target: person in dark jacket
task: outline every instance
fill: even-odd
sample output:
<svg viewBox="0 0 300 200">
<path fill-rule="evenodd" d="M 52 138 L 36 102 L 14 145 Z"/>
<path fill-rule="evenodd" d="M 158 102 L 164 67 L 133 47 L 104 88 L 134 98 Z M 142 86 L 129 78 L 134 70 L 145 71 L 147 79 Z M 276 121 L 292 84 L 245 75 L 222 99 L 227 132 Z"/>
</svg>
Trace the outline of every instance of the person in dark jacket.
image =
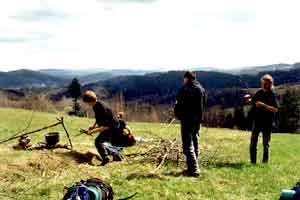
<svg viewBox="0 0 300 200">
<path fill-rule="evenodd" d="M 256 92 L 251 101 L 252 107 L 253 122 L 253 126 L 250 145 L 250 155 L 251 163 L 256 164 L 257 156 L 257 146 L 259 134 L 261 131 L 263 135 L 263 163 L 267 163 L 269 159 L 269 145 L 271 137 L 271 133 L 274 121 L 275 113 L 278 112 L 278 104 L 275 93 L 273 87 L 273 77 L 267 74 L 261 78 L 261 82 L 262 88 Z"/>
<path fill-rule="evenodd" d="M 102 101 L 98 100 L 96 94 L 92 91 L 86 91 L 83 96 L 82 99 L 85 104 L 92 107 L 94 111 L 95 115 L 96 121 L 88 130 L 84 130 L 85 133 L 90 135 L 94 133 L 99 133 L 98 137 L 95 140 L 95 145 L 99 153 L 102 158 L 102 166 L 106 165 L 110 161 L 108 156 L 108 152 L 104 143 L 107 142 L 111 143 L 114 146 L 120 147 L 133 146 L 127 141 L 128 137 L 123 134 L 123 130 L 120 126 L 120 122 L 111 109 L 105 105 Z M 117 160 L 121 160 L 120 156 Z M 113 155 L 115 159 L 116 155 Z"/>
<path fill-rule="evenodd" d="M 201 125 L 203 121 L 203 114 L 206 100 L 204 88 L 196 81 L 196 77 L 195 73 L 191 72 L 186 72 L 184 76 L 184 85 L 179 91 L 176 98 L 176 102 L 174 110 L 176 118 L 181 121 L 181 131 L 182 143 L 183 151 L 186 157 L 187 169 L 187 175 L 197 177 L 200 173 L 198 160 L 199 158 L 199 151 L 198 138 Z"/>
</svg>

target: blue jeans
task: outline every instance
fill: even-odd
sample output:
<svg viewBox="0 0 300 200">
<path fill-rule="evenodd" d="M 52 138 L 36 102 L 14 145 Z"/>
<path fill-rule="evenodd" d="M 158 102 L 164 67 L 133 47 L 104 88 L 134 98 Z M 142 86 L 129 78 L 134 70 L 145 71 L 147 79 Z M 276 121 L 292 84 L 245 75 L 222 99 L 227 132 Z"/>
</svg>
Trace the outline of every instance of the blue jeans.
<svg viewBox="0 0 300 200">
<path fill-rule="evenodd" d="M 106 150 L 109 150 L 105 147 L 104 143 L 109 143 L 113 146 L 118 147 L 123 147 L 132 146 L 132 145 L 129 140 L 128 142 L 128 137 L 123 134 L 123 130 L 118 129 L 114 128 L 109 128 L 111 129 L 106 130 L 99 134 L 95 140 L 95 145 L 98 151 L 98 152 L 102 158 L 103 159 L 108 159 L 108 154 L 110 153 Z"/>
</svg>

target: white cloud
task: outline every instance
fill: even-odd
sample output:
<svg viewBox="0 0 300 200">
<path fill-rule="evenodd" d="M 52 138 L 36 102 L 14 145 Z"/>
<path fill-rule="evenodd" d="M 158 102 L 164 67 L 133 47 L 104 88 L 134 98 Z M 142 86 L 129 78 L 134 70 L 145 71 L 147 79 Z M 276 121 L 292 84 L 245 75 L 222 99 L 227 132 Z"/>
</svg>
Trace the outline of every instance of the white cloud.
<svg viewBox="0 0 300 200">
<path fill-rule="evenodd" d="M 200 66 L 210 66 L 226 68 L 251 65 L 257 65 L 284 62 L 293 62 L 300 61 L 300 55 L 297 50 L 300 45 L 298 21 L 300 14 L 297 10 L 299 3 L 293 0 L 280 1 L 236 0 L 212 0 L 208 1 L 200 0 L 98 0 L 28 0 L 24 1 L 14 0 L 7 1 L 1 0 L 0 15 L 0 49 L 1 57 L 0 62 L 1 70 L 5 70 L 23 67 L 40 68 L 56 67 L 73 68 L 99 67 L 116 68 L 130 67 L 137 68 L 176 68 Z M 28 20 L 22 20 L 22 16 Z"/>
</svg>

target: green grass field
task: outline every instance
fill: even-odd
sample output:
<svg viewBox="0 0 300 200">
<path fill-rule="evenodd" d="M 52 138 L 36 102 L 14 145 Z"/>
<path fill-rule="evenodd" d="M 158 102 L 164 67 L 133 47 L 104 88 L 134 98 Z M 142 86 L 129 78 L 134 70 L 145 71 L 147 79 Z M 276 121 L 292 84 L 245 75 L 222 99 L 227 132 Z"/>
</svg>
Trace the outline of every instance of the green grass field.
<svg viewBox="0 0 300 200">
<path fill-rule="evenodd" d="M 65 186 L 69 186 L 74 182 L 91 177 L 101 178 L 111 183 L 114 189 L 116 197 L 124 197 L 137 192 L 138 194 L 134 199 L 150 200 L 159 199 L 177 199 L 186 200 L 190 199 L 247 200 L 262 200 L 279 199 L 281 189 L 289 188 L 299 179 L 300 145 L 300 135 L 282 134 L 273 134 L 271 145 L 271 162 L 267 165 L 262 164 L 254 165 L 249 164 L 248 146 L 250 133 L 224 129 L 203 128 L 201 136 L 202 156 L 209 159 L 206 165 L 202 164 L 200 178 L 192 178 L 180 176 L 183 167 L 167 164 L 155 174 L 150 173 L 157 165 L 145 162 L 140 158 L 128 158 L 121 162 L 110 163 L 107 167 L 97 166 L 97 161 L 93 161 L 95 165 L 76 162 L 76 154 L 66 150 L 18 151 L 11 148 L 17 142 L 15 141 L 0 145 L 0 199 L 41 200 L 57 200 L 62 198 Z M 11 109 L 0 109 L 0 140 L 4 139 L 23 129 L 33 117 L 32 122 L 28 130 L 32 130 L 55 122 L 56 115 L 44 113 L 34 113 L 30 111 Z M 74 137 L 78 133 L 78 129 L 88 127 L 94 120 L 72 117 L 66 117 L 66 124 L 70 132 L 75 151 L 83 153 L 90 151 L 96 153 L 93 138 L 85 135 Z M 169 139 L 180 138 L 179 125 L 175 125 L 165 130 L 165 124 L 138 123 L 130 123 L 136 135 L 148 138 L 164 138 Z M 136 146 L 125 149 L 125 154 L 147 151 L 147 144 L 139 144 Z M 44 135 L 47 131 L 35 134 L 31 137 L 33 143 L 44 141 Z M 61 132 L 61 143 L 68 143 L 61 128 L 57 127 L 53 129 Z M 261 160 L 261 144 L 259 148 L 258 160 Z"/>
</svg>

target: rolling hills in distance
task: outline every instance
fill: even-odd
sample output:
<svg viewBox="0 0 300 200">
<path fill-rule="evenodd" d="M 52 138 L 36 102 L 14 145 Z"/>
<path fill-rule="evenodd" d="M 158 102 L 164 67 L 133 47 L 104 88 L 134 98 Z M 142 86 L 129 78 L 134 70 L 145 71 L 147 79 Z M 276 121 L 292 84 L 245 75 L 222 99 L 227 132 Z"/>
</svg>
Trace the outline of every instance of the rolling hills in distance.
<svg viewBox="0 0 300 200">
<path fill-rule="evenodd" d="M 24 88 L 29 88 L 34 89 L 40 92 L 44 92 L 51 96 L 52 99 L 57 100 L 66 95 L 66 87 L 71 82 L 72 78 L 77 77 L 82 85 L 82 90 L 93 89 L 91 90 L 99 91 L 109 98 L 121 92 L 127 100 L 131 100 L 142 99 L 143 101 L 162 104 L 168 104 L 174 101 L 175 96 L 182 83 L 182 79 L 184 71 L 161 71 L 131 70 L 121 69 L 123 70 L 105 70 L 101 69 L 83 70 L 53 69 L 35 71 L 34 70 L 22 70 L 4 72 L 0 72 L 0 88 L 7 90 L 8 88 L 10 94 L 14 90 L 24 90 Z M 269 73 L 274 76 L 276 85 L 298 85 L 300 82 L 300 64 L 296 63 L 292 65 L 286 64 L 279 64 L 255 67 L 251 67 L 241 68 L 234 71 L 220 71 L 209 68 L 200 71 L 196 69 L 197 73 L 197 77 L 210 94 L 212 105 L 222 104 L 233 106 L 239 103 L 235 96 L 241 96 L 249 88 L 255 88 L 260 86 L 259 80 L 263 73 Z"/>
</svg>

